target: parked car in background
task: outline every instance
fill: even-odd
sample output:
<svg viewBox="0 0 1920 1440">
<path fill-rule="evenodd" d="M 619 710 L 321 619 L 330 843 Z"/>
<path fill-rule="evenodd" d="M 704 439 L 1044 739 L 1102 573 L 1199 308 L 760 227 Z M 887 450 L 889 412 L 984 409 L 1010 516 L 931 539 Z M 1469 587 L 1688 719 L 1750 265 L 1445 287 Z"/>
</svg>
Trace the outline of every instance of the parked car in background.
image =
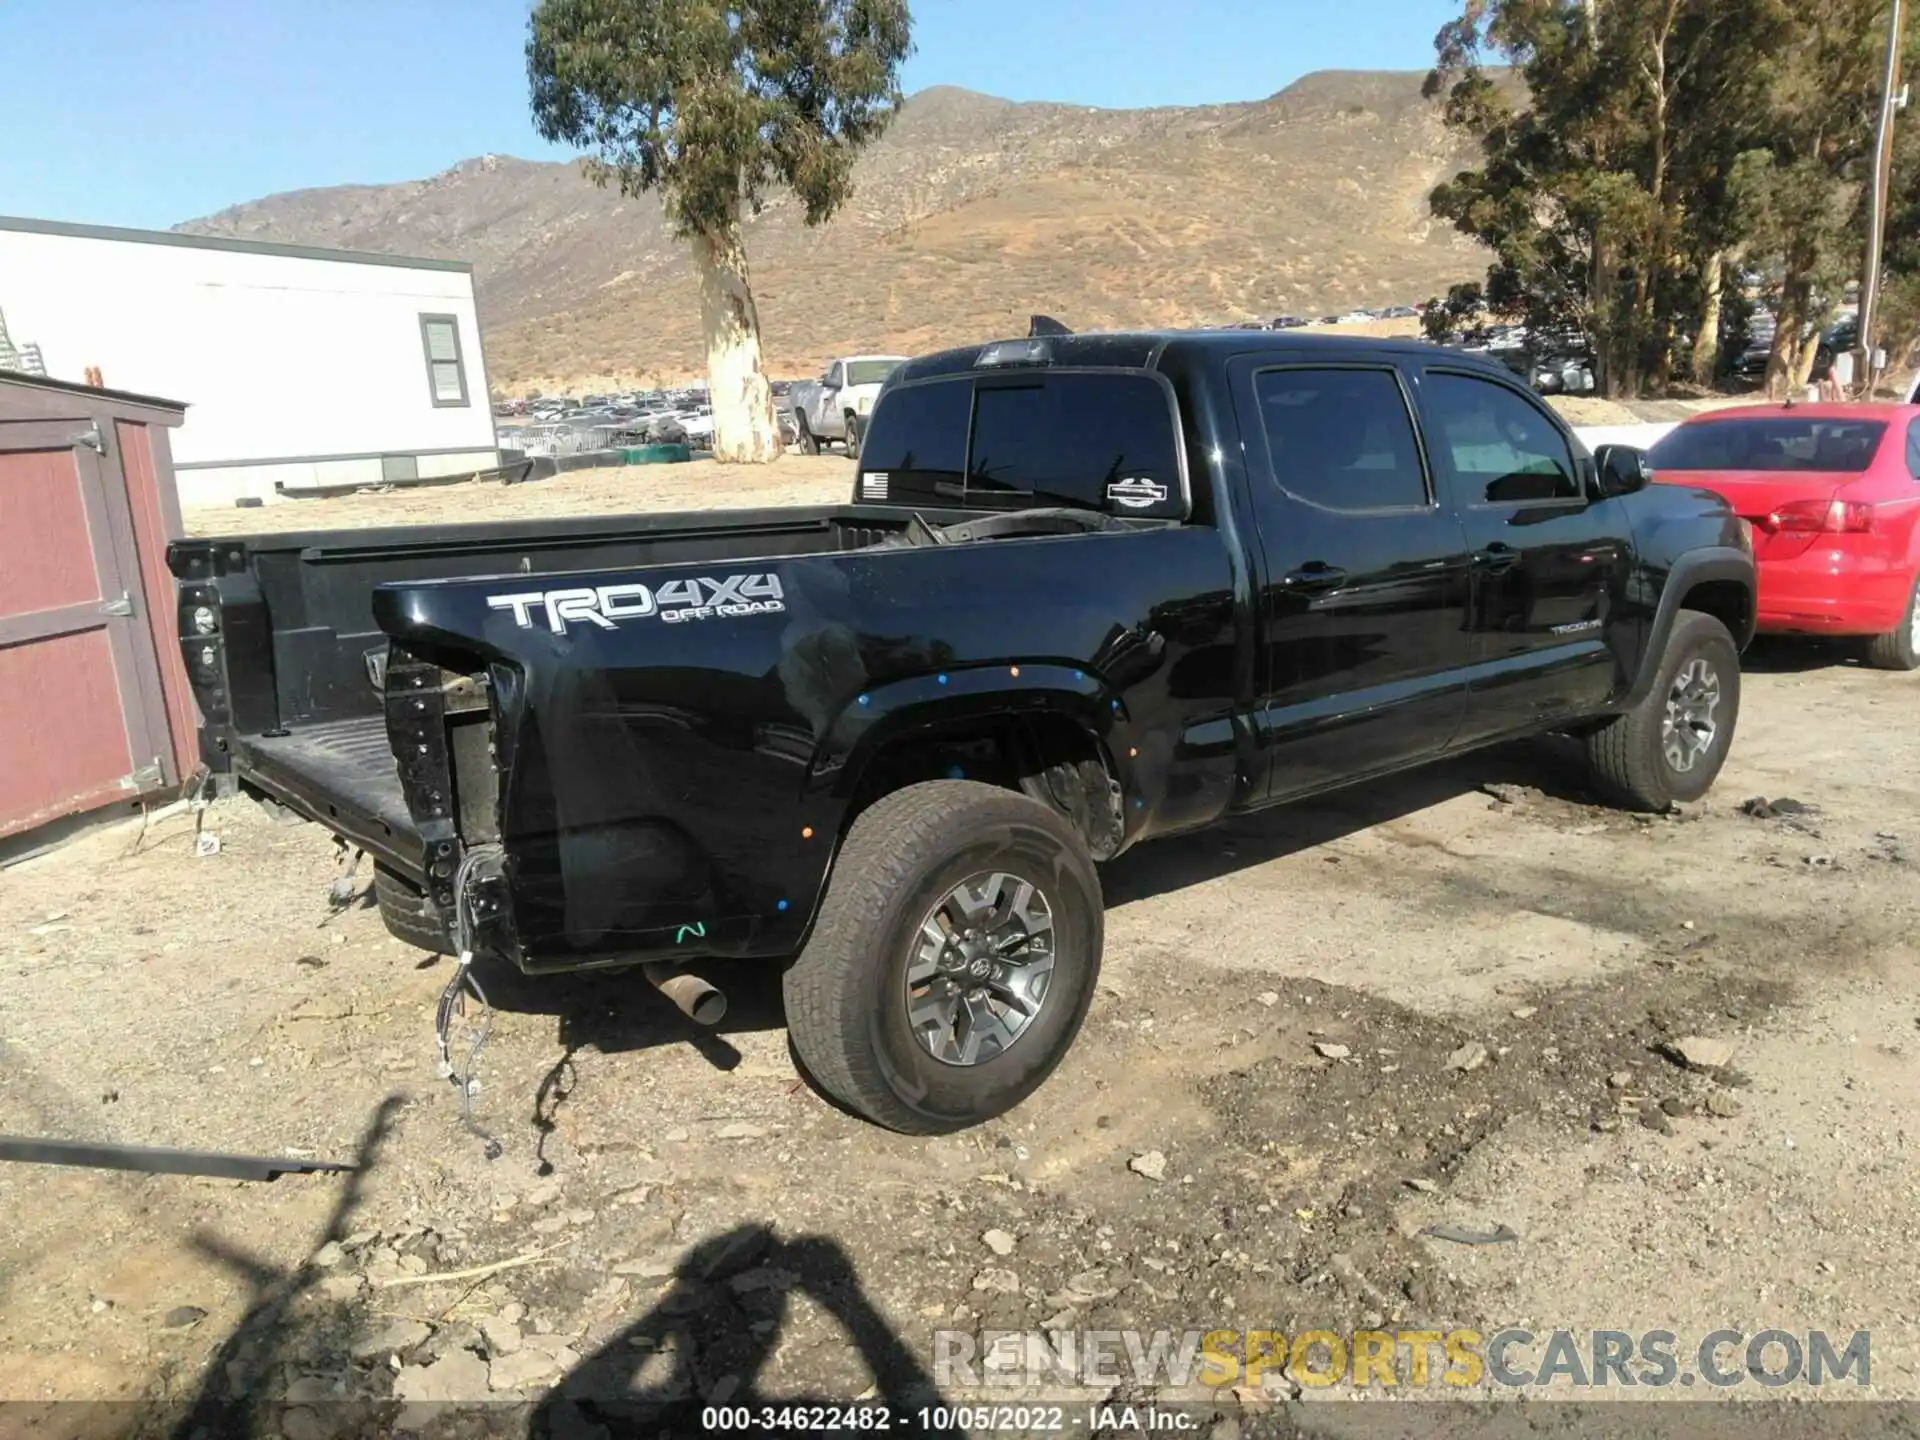
<svg viewBox="0 0 1920 1440">
<path fill-rule="evenodd" d="M 1834 356 L 1854 349 L 1858 342 L 1858 321 L 1856 315 L 1844 315 L 1821 334 L 1807 379 L 1814 384 L 1823 380 L 1831 373 Z M 1752 380 L 1764 378 L 1777 331 L 1777 323 L 1770 314 L 1762 321 L 1758 313 L 1750 323 L 1748 344 L 1734 365 L 1736 375 Z"/>
<path fill-rule="evenodd" d="M 1733 364 L 1733 374 L 1746 379 L 1756 380 L 1763 377 L 1771 352 L 1777 328 L 1775 317 L 1769 311 L 1757 310 L 1747 319 L 1746 342 Z"/>
<path fill-rule="evenodd" d="M 1758 577 L 1757 622 L 1761 632 L 1864 637 L 1867 661 L 1884 669 L 1911 670 L 1920 665 L 1920 615 L 1916 615 L 1916 585 L 1920 573 L 1920 406 L 1908 405 L 1805 405 L 1740 408 L 1699 415 L 1675 428 L 1649 452 L 1657 483 L 1716 492 L 1753 528 Z"/>
<path fill-rule="evenodd" d="M 819 380 L 796 382 L 788 394 L 801 450 L 816 454 L 824 442 L 843 441 L 850 454 L 858 454 L 860 435 L 882 384 L 907 357 L 892 355 L 856 355 L 833 360 Z"/>
</svg>

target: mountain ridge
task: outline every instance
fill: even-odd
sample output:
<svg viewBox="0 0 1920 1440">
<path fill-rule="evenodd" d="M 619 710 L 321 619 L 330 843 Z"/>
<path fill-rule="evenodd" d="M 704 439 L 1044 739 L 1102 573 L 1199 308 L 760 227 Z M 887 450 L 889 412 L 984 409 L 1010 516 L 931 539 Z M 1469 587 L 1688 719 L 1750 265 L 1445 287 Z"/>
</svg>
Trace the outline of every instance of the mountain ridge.
<svg viewBox="0 0 1920 1440">
<path fill-rule="evenodd" d="M 1330 71 L 1306 75 L 1263 100 L 1129 110 L 1006 99 L 947 85 L 911 95 L 888 133 L 860 157 L 852 199 L 828 225 L 809 230 L 793 197 L 776 190 L 746 231 L 769 368 L 776 374 L 810 373 L 829 355 L 850 350 L 922 350 L 1020 330 L 1035 309 L 1083 327 L 1220 323 L 1376 303 L 1413 302 L 1484 269 L 1485 253 L 1427 215 L 1426 193 L 1472 156 L 1419 95 L 1420 72 Z M 467 158 L 424 180 L 322 187 L 263 197 L 175 227 L 180 231 L 473 262 L 492 377 L 497 390 L 678 380 L 705 369 L 693 267 L 654 196 L 630 198 L 590 185 L 574 163 L 491 154 Z"/>
</svg>

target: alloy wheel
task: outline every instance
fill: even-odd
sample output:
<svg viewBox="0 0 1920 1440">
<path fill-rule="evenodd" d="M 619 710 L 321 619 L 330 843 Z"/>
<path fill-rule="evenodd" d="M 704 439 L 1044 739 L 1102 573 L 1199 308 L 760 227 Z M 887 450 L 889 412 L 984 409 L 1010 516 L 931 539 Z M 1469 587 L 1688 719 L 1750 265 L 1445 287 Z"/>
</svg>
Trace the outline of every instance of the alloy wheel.
<svg viewBox="0 0 1920 1440">
<path fill-rule="evenodd" d="M 1678 773 L 1687 773 L 1710 751 L 1718 734 L 1719 724 L 1716 713 L 1721 699 L 1720 680 L 1713 666 L 1704 657 L 1696 657 L 1684 664 L 1675 676 L 1667 700 L 1661 735 L 1662 749 L 1671 768 Z"/>
<path fill-rule="evenodd" d="M 1029 880 L 1007 871 L 981 872 L 962 881 L 928 911 L 912 941 L 905 981 L 905 1001 L 910 1027 L 918 1043 L 936 1060 L 955 1066 L 974 1066 L 1002 1054 L 1024 1034 L 1045 1004 L 1055 959 L 1053 908 L 1044 893 Z"/>
</svg>

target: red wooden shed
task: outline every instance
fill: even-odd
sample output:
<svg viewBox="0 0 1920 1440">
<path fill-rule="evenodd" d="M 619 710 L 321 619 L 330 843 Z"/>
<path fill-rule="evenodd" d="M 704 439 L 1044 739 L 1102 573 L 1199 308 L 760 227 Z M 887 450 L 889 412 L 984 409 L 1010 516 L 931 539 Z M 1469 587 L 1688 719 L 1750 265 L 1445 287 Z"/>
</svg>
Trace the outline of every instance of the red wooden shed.
<svg viewBox="0 0 1920 1440">
<path fill-rule="evenodd" d="M 183 404 L 42 378 L 0 373 L 0 837 L 14 836 L 65 818 L 164 791 L 180 784 L 198 768 L 195 710 L 177 643 L 174 592 L 163 552 L 182 530 L 167 432 L 185 418 Z"/>
</svg>

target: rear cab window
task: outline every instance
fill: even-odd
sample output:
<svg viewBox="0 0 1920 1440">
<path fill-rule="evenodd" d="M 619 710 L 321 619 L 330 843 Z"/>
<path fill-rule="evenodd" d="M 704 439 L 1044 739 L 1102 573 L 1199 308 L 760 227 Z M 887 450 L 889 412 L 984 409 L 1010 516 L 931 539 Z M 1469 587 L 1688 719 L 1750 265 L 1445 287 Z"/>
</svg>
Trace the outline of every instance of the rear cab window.
<svg viewBox="0 0 1920 1440">
<path fill-rule="evenodd" d="M 863 445 L 856 494 L 859 501 L 1000 510 L 1073 505 L 1146 520 L 1183 518 L 1188 509 L 1183 453 L 1169 385 L 1149 371 L 1020 370 L 977 372 L 889 386 L 882 394 Z"/>
</svg>

